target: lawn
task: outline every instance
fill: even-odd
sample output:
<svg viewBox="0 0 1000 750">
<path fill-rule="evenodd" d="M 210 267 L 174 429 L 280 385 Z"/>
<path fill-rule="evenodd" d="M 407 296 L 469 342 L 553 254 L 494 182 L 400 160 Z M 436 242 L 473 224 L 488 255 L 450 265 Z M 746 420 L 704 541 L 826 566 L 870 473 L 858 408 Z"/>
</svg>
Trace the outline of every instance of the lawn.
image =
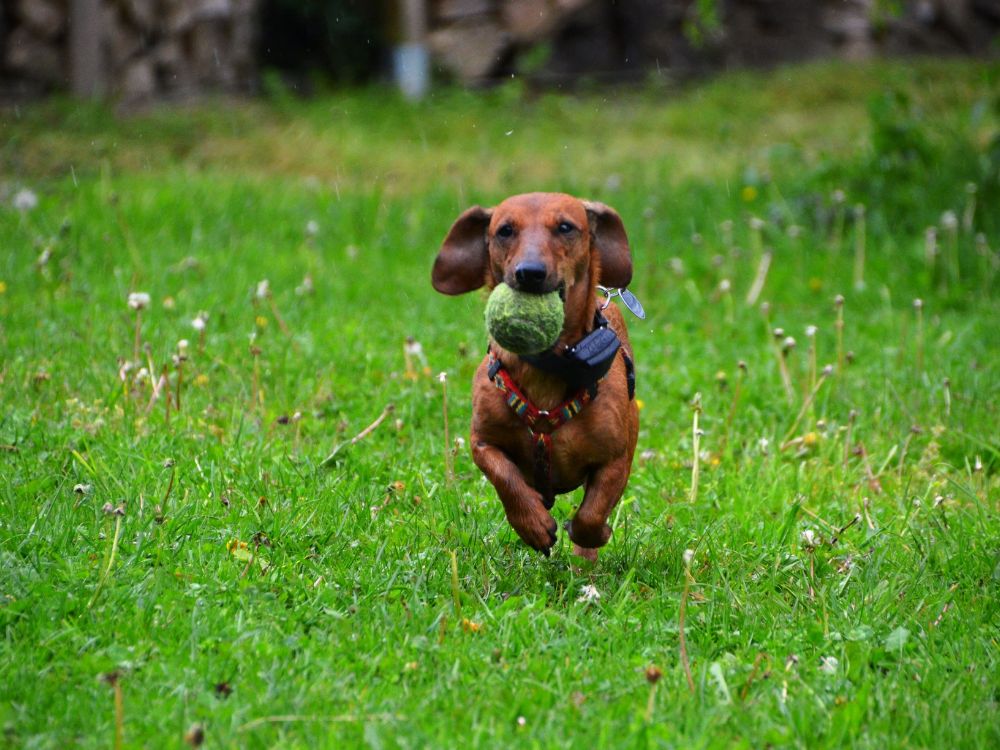
<svg viewBox="0 0 1000 750">
<path fill-rule="evenodd" d="M 1000 102 L 997 64 L 917 61 L 853 66 L 829 64 L 725 77 L 685 89 L 651 83 L 624 93 L 598 89 L 557 96 L 514 83 L 479 94 L 446 90 L 415 106 L 379 89 L 334 93 L 309 101 L 216 102 L 127 114 L 58 100 L 0 111 L 0 722 L 7 747 L 516 747 L 994 747 L 1000 745 Z M 446 229 L 463 208 L 531 189 L 561 189 L 616 206 L 628 227 L 646 321 L 631 319 L 642 423 L 632 480 L 613 518 L 614 535 L 595 566 L 573 558 L 564 532 L 548 560 L 521 544 L 464 446 L 471 375 L 485 349 L 481 295 L 447 299 L 431 290 L 428 270 Z M 570 518 L 579 495 L 559 499 L 556 519 Z"/>
</svg>

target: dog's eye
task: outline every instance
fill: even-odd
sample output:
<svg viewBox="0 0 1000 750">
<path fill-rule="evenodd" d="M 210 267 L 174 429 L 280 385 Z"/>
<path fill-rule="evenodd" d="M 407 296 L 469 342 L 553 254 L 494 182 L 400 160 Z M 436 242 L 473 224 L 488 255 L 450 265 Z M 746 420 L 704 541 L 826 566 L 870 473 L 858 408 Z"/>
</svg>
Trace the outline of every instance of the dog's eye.
<svg viewBox="0 0 1000 750">
<path fill-rule="evenodd" d="M 514 229 L 511 224 L 507 223 L 502 225 L 497 229 L 496 234 L 499 237 L 506 239 L 512 237 L 514 233 Z"/>
<path fill-rule="evenodd" d="M 564 221 L 558 224 L 557 229 L 560 234 L 566 235 L 571 233 L 576 230 L 575 226 L 568 222 Z"/>
</svg>

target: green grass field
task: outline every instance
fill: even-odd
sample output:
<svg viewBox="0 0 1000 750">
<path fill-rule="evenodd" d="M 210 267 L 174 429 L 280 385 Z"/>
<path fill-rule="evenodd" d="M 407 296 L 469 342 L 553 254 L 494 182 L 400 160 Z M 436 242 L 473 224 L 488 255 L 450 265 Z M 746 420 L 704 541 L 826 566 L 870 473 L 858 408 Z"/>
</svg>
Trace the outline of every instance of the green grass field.
<svg viewBox="0 0 1000 750">
<path fill-rule="evenodd" d="M 511 85 L 487 93 L 444 92 L 417 106 L 379 90 L 339 93 L 307 102 L 218 103 L 117 116 L 102 108 L 55 101 L 0 112 L 0 717 L 4 747 L 228 747 L 803 747 L 995 747 L 1000 745 L 1000 96 L 997 64 L 915 62 L 860 66 L 824 65 L 726 77 L 690 89 L 542 95 Z M 445 299 L 430 288 L 429 266 L 450 223 L 464 207 L 532 189 L 557 189 L 602 200 L 620 210 L 632 239 L 636 291 L 650 315 L 631 322 L 642 406 L 639 451 L 629 487 L 613 518 L 614 536 L 595 567 L 574 560 L 564 532 L 549 560 L 521 545 L 458 437 L 468 430 L 470 377 L 485 348 L 481 295 Z M 571 516 L 576 495 L 557 501 L 557 520 Z M 363 439 L 350 444 L 392 404 L 395 410 Z M 138 291 L 151 299 L 138 313 L 126 301 Z M 698 446 L 692 428 L 694 399 L 701 401 Z M 427 360 L 403 350 L 412 335 Z"/>
</svg>

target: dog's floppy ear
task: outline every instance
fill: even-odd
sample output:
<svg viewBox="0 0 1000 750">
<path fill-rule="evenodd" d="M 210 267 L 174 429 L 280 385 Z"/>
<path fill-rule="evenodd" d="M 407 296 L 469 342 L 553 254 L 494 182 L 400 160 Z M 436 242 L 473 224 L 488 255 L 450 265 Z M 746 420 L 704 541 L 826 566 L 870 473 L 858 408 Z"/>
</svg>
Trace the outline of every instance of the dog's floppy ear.
<svg viewBox="0 0 1000 750">
<path fill-rule="evenodd" d="M 604 286 L 614 288 L 626 288 L 631 281 L 633 268 L 626 232 L 620 216 L 614 209 L 600 202 L 584 201 L 583 203 L 588 215 L 592 247 L 597 250 L 600 260 L 600 278 L 597 282 Z"/>
<path fill-rule="evenodd" d="M 484 209 L 479 206 L 473 206 L 465 211 L 456 219 L 444 241 L 435 261 L 432 272 L 432 283 L 434 288 L 443 294 L 454 295 L 466 293 L 484 285 L 489 267 L 489 255 L 486 235 L 493 209 Z"/>
</svg>

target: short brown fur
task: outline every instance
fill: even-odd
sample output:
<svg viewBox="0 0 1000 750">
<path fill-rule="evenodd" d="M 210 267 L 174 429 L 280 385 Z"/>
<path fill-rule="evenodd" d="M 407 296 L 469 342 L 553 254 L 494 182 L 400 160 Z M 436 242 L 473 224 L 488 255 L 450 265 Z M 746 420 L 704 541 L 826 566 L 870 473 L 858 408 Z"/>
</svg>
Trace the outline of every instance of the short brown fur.
<svg viewBox="0 0 1000 750">
<path fill-rule="evenodd" d="M 559 354 L 593 329 L 594 313 L 604 298 L 595 295 L 595 286 L 627 287 L 632 269 L 626 233 L 617 212 L 601 203 L 583 201 L 565 194 L 533 193 L 511 197 L 492 209 L 472 207 L 459 216 L 446 237 L 433 267 L 433 286 L 444 294 L 461 294 L 483 286 L 492 289 L 501 281 L 518 288 L 517 269 L 522 263 L 544 264 L 545 276 L 540 292 L 562 291 L 566 320 L 554 350 Z M 584 500 L 566 527 L 577 554 L 596 561 L 598 548 L 607 543 L 612 532 L 607 522 L 628 481 L 638 435 L 638 408 L 628 392 L 624 359 L 619 355 L 599 387 L 597 398 L 570 421 L 552 433 L 551 482 L 556 495 L 585 486 Z M 547 555 L 556 540 L 557 526 L 534 485 L 534 439 L 488 376 L 489 356 L 477 368 L 473 383 L 473 413 L 470 444 L 475 463 L 494 486 L 504 506 L 507 519 L 524 542 Z M 541 370 L 491 341 L 491 350 L 528 398 L 541 409 L 553 408 L 574 395 L 562 379 Z M 633 356 L 621 312 L 613 304 L 602 311 L 629 357 Z M 497 233 L 510 227 L 510 238 Z"/>
</svg>

